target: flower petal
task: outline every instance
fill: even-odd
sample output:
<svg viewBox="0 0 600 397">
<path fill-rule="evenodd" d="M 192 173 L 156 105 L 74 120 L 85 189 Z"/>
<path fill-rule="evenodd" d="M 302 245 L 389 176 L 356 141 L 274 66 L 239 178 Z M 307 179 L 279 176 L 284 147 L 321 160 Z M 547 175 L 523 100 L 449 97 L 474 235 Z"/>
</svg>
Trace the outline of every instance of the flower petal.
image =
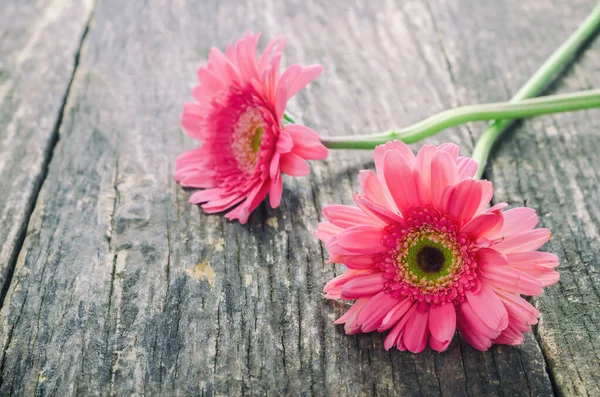
<svg viewBox="0 0 600 397">
<path fill-rule="evenodd" d="M 382 321 L 381 325 L 378 329 L 378 332 L 383 332 L 391 328 L 399 322 L 404 316 L 415 304 L 413 300 L 409 298 L 405 298 L 399 301 L 393 308 L 389 310 L 387 314 Z"/>
<path fill-rule="evenodd" d="M 443 212 L 447 213 L 462 226 L 471 220 L 475 214 L 482 201 L 482 181 L 472 180 L 467 180 L 460 181 L 457 185 L 447 187 L 443 194 L 440 206 Z"/>
<path fill-rule="evenodd" d="M 399 300 L 393 297 L 385 291 L 382 291 L 370 299 L 361 312 L 357 320 L 357 324 L 361 326 L 361 331 L 365 333 L 374 331 L 380 327 L 384 318 L 392 308 L 396 306 Z"/>
<path fill-rule="evenodd" d="M 362 225 L 380 225 L 364 213 L 360 208 L 344 205 L 328 205 L 323 208 L 323 214 L 328 221 L 344 229 L 355 226 Z"/>
<path fill-rule="evenodd" d="M 281 173 L 278 173 L 275 179 L 272 179 L 270 188 L 269 195 L 270 204 L 272 208 L 276 208 L 280 205 L 282 195 L 283 187 L 283 183 Z"/>
<path fill-rule="evenodd" d="M 373 202 L 393 212 L 398 211 L 388 192 L 375 173 L 371 170 L 364 170 L 359 172 L 359 182 L 363 191 L 363 195 Z"/>
<path fill-rule="evenodd" d="M 350 252 L 361 254 L 372 254 L 381 252 L 386 249 L 383 241 L 384 231 L 381 227 L 369 225 L 352 226 L 338 234 L 337 244 Z"/>
<path fill-rule="evenodd" d="M 300 72 L 294 80 L 290 84 L 288 92 L 288 99 L 295 95 L 303 88 L 323 72 L 323 67 L 318 64 L 311 65 L 302 68 Z"/>
<path fill-rule="evenodd" d="M 447 303 L 445 304 L 431 307 L 429 313 L 429 330 L 432 336 L 438 341 L 443 342 L 450 341 L 454 335 L 456 327 L 456 311 L 453 303 Z"/>
<path fill-rule="evenodd" d="M 398 349 L 405 350 L 404 345 L 402 341 L 402 334 L 408 321 L 412 318 L 416 311 L 418 306 L 417 304 L 413 304 L 408 310 L 396 324 L 388 334 L 384 342 L 384 349 L 387 350 L 396 345 Z"/>
<path fill-rule="evenodd" d="M 308 163 L 304 159 L 297 155 L 293 153 L 287 153 L 280 156 L 280 168 L 283 173 L 293 176 L 305 176 L 310 174 L 310 167 Z"/>
<path fill-rule="evenodd" d="M 403 155 L 400 152 L 393 150 L 385 152 L 384 159 L 383 174 L 385 182 L 393 200 L 400 212 L 405 211 L 412 206 L 418 205 L 419 201 L 415 181 L 412 171 L 406 162 Z"/>
<path fill-rule="evenodd" d="M 415 156 L 411 149 L 404 142 L 398 140 L 390 141 L 384 144 L 377 146 L 374 151 L 374 160 L 377 174 L 385 186 L 384 175 L 384 161 L 385 153 L 393 150 L 400 153 L 404 159 L 405 162 L 411 170 L 414 168 L 415 160 Z"/>
<path fill-rule="evenodd" d="M 485 282 L 495 287 L 504 289 L 511 292 L 516 293 L 533 296 L 538 295 L 542 293 L 542 287 L 540 282 L 528 274 L 508 266 L 493 266 L 483 263 L 485 264 L 480 264 L 480 278 Z"/>
<path fill-rule="evenodd" d="M 443 193 L 446 187 L 454 185 L 458 182 L 458 173 L 455 162 L 450 153 L 440 150 L 431 162 L 431 179 L 429 183 L 431 190 L 431 198 L 434 208 L 439 208 Z"/>
<path fill-rule="evenodd" d="M 493 290 L 493 289 L 484 284 L 482 284 L 480 291 L 475 294 L 468 291 L 466 293 L 466 297 L 476 315 L 481 319 L 484 324 L 493 330 L 500 331 L 504 329 L 508 326 L 508 314 L 502 302 Z"/>
<path fill-rule="evenodd" d="M 373 296 L 382 291 L 387 280 L 382 273 L 372 273 L 374 274 L 365 275 L 355 278 L 343 285 L 341 295 L 342 299 L 353 299 Z"/>
<path fill-rule="evenodd" d="M 427 345 L 429 333 L 428 328 L 428 318 L 429 314 L 428 310 L 422 310 L 417 309 L 411 318 L 407 323 L 402 336 L 403 342 L 408 350 L 413 353 L 418 353 L 424 350 Z"/>
<path fill-rule="evenodd" d="M 528 251 L 535 251 L 547 242 L 552 236 L 550 231 L 545 228 L 540 228 L 517 233 L 507 237 L 502 241 L 494 245 L 493 248 L 506 254 L 510 253 Z"/>
</svg>

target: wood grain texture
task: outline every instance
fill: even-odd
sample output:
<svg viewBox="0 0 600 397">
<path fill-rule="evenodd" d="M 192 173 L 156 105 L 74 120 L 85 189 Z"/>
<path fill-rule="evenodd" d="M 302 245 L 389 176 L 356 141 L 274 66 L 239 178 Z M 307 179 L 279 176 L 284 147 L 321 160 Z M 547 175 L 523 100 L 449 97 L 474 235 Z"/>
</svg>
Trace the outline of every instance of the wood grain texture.
<svg viewBox="0 0 600 397">
<path fill-rule="evenodd" d="M 91 1 L 48 0 L 38 1 L 3 0 L 0 4 L 0 192 L 0 290 L 4 290 L 10 280 L 13 267 L 23 239 L 27 223 L 30 215 L 55 143 L 65 97 L 74 71 L 75 62 L 82 36 L 91 12 L 92 5 Z"/>
<path fill-rule="evenodd" d="M 572 396 L 576 395 L 593 396 L 600 395 L 600 292 L 598 228 L 600 217 L 598 181 L 600 110 L 536 118 L 522 123 L 496 149 L 486 176 L 495 183 L 495 202 L 507 201 L 512 205 L 526 205 L 537 209 L 542 225 L 551 229 L 554 237 L 544 249 L 556 253 L 561 258 L 561 281 L 534 301 L 542 315 L 535 333 L 547 360 L 556 391 L 561 395 Z M 593 1 L 577 1 L 570 4 L 538 2 L 484 16 L 475 9 L 468 9 L 455 5 L 435 14 L 439 28 L 443 32 L 455 81 L 459 85 L 466 88 L 461 95 L 461 101 L 469 102 L 502 100 L 515 92 L 546 58 L 551 48 L 556 48 L 585 18 L 594 5 Z M 552 88 L 550 92 L 570 92 L 597 87 L 600 82 L 600 42 L 597 38 Z M 498 43 L 497 56 L 471 57 L 493 48 L 492 43 Z M 480 81 L 493 81 L 493 89 L 485 90 L 476 84 Z M 456 18 L 462 21 L 460 33 L 449 21 Z M 484 40 L 466 40 L 476 34 L 483 36 Z M 532 24 L 538 27 L 535 31 L 527 31 Z M 495 5 L 489 2 L 488 9 Z"/>
<path fill-rule="evenodd" d="M 194 144 L 179 129 L 179 114 L 211 45 L 222 48 L 250 29 L 263 32 L 268 39 L 281 32 L 289 37 L 285 64 L 322 62 L 327 72 L 289 104 L 292 113 L 323 134 L 361 133 L 405 125 L 454 105 L 508 98 L 581 20 L 594 1 L 577 0 L 577 10 L 556 1 L 523 2 L 417 1 L 287 1 L 147 1 L 98 0 L 67 102 L 54 155 L 28 226 L 27 234 L 0 317 L 2 346 L 0 395 L 228 395 L 253 394 L 452 396 L 596 394 L 598 359 L 584 354 L 598 348 L 598 269 L 595 260 L 597 203 L 587 203 L 596 190 L 593 118 L 597 111 L 540 119 L 517 128 L 491 161 L 487 175 L 496 183 L 496 200 L 535 207 L 557 236 L 549 247 L 563 260 L 561 284 L 534 301 L 544 315 L 536 336 L 529 334 L 520 348 L 496 347 L 482 354 L 457 337 L 445 354 L 384 351 L 382 334 L 347 336 L 333 322 L 347 307 L 322 299 L 321 288 L 342 268 L 325 264 L 322 246 L 312 235 L 324 204 L 351 202 L 351 192 L 358 189 L 357 170 L 373 166 L 371 153 L 335 152 L 326 162 L 314 162 L 310 178 L 286 179 L 282 208 L 272 210 L 263 204 L 243 226 L 216 215 L 208 216 L 187 203 L 190 194 L 172 180 L 174 157 Z M 596 44 L 565 80 L 564 90 L 598 83 Z M 444 132 L 429 142 L 455 141 L 468 154 L 481 123 Z"/>
</svg>

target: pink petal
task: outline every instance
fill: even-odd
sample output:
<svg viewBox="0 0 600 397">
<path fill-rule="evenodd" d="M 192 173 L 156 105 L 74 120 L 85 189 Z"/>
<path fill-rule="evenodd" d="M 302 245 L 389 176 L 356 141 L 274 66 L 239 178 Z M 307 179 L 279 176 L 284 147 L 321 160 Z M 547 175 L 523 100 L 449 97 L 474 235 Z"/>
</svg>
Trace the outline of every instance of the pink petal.
<svg viewBox="0 0 600 397">
<path fill-rule="evenodd" d="M 318 145 L 320 146 L 312 147 L 294 146 L 291 152 L 307 160 L 322 160 L 327 158 L 329 154 L 329 150 L 323 145 Z"/>
<path fill-rule="evenodd" d="M 499 252 L 494 249 L 489 248 L 485 248 L 477 251 L 476 255 L 477 261 L 479 265 L 487 264 L 497 266 L 508 266 L 508 262 L 506 256 Z"/>
<path fill-rule="evenodd" d="M 310 167 L 308 163 L 304 159 L 297 155 L 293 153 L 287 153 L 280 156 L 280 168 L 283 173 L 293 176 L 307 176 L 310 172 Z"/>
<path fill-rule="evenodd" d="M 385 187 L 383 185 L 375 173 L 371 170 L 363 170 L 359 172 L 359 182 L 363 191 L 363 195 L 373 202 L 394 212 L 398 210 L 397 209 Z"/>
<path fill-rule="evenodd" d="M 532 229 L 538 224 L 538 218 L 533 208 L 521 207 L 508 210 L 503 213 L 504 217 L 504 226 L 502 230 L 502 236 L 510 236 L 517 233 L 527 231 Z"/>
<path fill-rule="evenodd" d="M 374 331 L 379 328 L 384 318 L 388 313 L 399 301 L 398 299 L 394 298 L 388 293 L 382 291 L 369 300 L 361 312 L 357 320 L 357 324 L 361 326 L 361 331 L 365 333 Z"/>
<path fill-rule="evenodd" d="M 288 95 L 286 101 L 294 95 L 290 95 L 290 89 L 292 84 L 296 79 L 299 74 L 303 68 L 298 64 L 293 64 L 286 69 L 280 78 L 279 85 L 285 84 L 287 91 Z"/>
<path fill-rule="evenodd" d="M 270 174 L 270 178 L 274 179 L 274 177 L 275 179 L 279 173 L 280 175 L 280 159 L 281 155 L 278 152 L 274 153 L 272 158 L 271 161 L 269 170 Z"/>
<path fill-rule="evenodd" d="M 467 157 L 459 157 L 456 162 L 458 173 L 459 180 L 468 179 L 472 179 L 475 175 L 477 171 L 478 167 L 477 162 Z"/>
<path fill-rule="evenodd" d="M 363 212 L 360 208 L 344 205 L 328 205 L 323 208 L 323 214 L 328 221 L 344 229 L 355 226 L 362 225 L 378 225 L 380 224 L 375 222 Z"/>
<path fill-rule="evenodd" d="M 511 253 L 506 255 L 507 260 L 511 266 L 519 267 L 526 266 L 538 266 L 548 268 L 555 268 L 558 264 L 558 258 L 555 254 L 544 252 L 540 252 L 535 251 L 531 252 L 525 252 Z"/>
<path fill-rule="evenodd" d="M 445 143 L 441 145 L 438 147 L 438 151 L 448 153 L 453 161 L 454 162 L 458 159 L 459 151 L 460 151 L 458 145 L 457 145 L 453 143 Z"/>
<path fill-rule="evenodd" d="M 222 198 L 224 193 L 223 189 L 217 188 L 207 189 L 198 191 L 193 194 L 190 198 L 190 203 L 197 204 L 205 202 L 212 200 L 216 200 Z"/>
<path fill-rule="evenodd" d="M 225 197 L 221 199 L 212 200 L 206 203 L 201 206 L 205 213 L 214 213 L 221 212 L 237 204 L 246 198 L 242 195 L 231 194 L 231 195 Z"/>
<path fill-rule="evenodd" d="M 533 277 L 525 273 L 507 266 L 495 266 L 484 264 L 480 264 L 480 278 L 485 282 L 495 287 L 504 289 L 508 291 L 521 294 L 534 296 L 542 293 L 541 283 Z"/>
<path fill-rule="evenodd" d="M 464 301 L 459 307 L 458 325 L 459 331 L 467 341 L 469 343 L 476 348 L 483 351 L 487 350 L 492 345 L 492 339 L 495 339 L 502 331 L 490 329 L 478 316 L 470 305 L 468 301 Z"/>
<path fill-rule="evenodd" d="M 480 290 L 478 293 L 474 294 L 469 291 L 466 292 L 466 297 L 476 315 L 481 319 L 484 324 L 493 330 L 500 331 L 504 329 L 508 326 L 508 314 L 501 300 L 491 288 L 484 284 L 483 283 Z"/>
<path fill-rule="evenodd" d="M 339 263 L 342 263 L 351 269 L 368 269 L 372 268 L 376 261 L 377 256 L 373 255 L 356 255 L 354 256 L 344 256 L 340 257 Z"/>
<path fill-rule="evenodd" d="M 302 68 L 302 69 L 293 82 L 291 82 L 290 87 L 288 91 L 288 99 L 295 95 L 303 88 L 323 72 L 323 66 L 316 64 Z"/>
<path fill-rule="evenodd" d="M 506 254 L 510 253 L 526 251 L 535 251 L 547 242 L 552 236 L 550 231 L 545 228 L 531 230 L 522 232 L 507 237 L 502 241 L 494 245 L 494 249 L 502 252 Z"/>
<path fill-rule="evenodd" d="M 384 349 L 388 350 L 395 345 L 399 348 L 403 346 L 403 342 L 401 345 L 402 333 L 408 321 L 412 318 L 414 314 L 417 310 L 418 305 L 414 303 L 404 315 L 392 329 L 387 336 L 384 342 Z"/>
<path fill-rule="evenodd" d="M 305 126 L 294 124 L 284 127 L 283 131 L 285 131 L 291 136 L 295 146 L 292 148 L 292 152 L 307 160 L 320 160 L 328 157 L 329 151 L 322 143 L 318 134 L 311 129 Z"/>
<path fill-rule="evenodd" d="M 429 313 L 429 330 L 432 336 L 438 341 L 443 342 L 450 341 L 454 335 L 456 327 L 456 311 L 453 303 L 447 303 L 445 304 L 431 307 Z"/>
<path fill-rule="evenodd" d="M 400 223 L 404 223 L 403 218 L 388 209 L 376 204 L 364 197 L 356 194 L 353 194 L 354 201 L 359 208 L 376 222 L 381 225 L 384 226 L 391 224 L 395 222 Z"/>
<path fill-rule="evenodd" d="M 260 72 L 264 71 L 268 64 L 273 50 L 277 44 L 278 44 L 282 41 L 282 37 L 277 35 L 274 39 L 267 44 L 259 62 L 259 70 Z"/>
<path fill-rule="evenodd" d="M 480 204 L 475 214 L 479 214 L 483 212 L 489 204 L 493 196 L 493 185 L 490 181 L 484 180 L 478 181 L 481 185 L 482 191 Z"/>
<path fill-rule="evenodd" d="M 317 238 L 322 241 L 325 242 L 330 238 L 335 235 L 342 231 L 343 229 L 328 222 L 322 222 L 318 224 L 318 229 L 314 233 Z"/>
<path fill-rule="evenodd" d="M 383 273 L 374 273 L 369 275 L 365 275 L 354 279 L 346 283 L 342 288 L 341 297 L 344 299 L 353 299 L 372 296 L 380 292 L 384 289 L 387 279 L 385 278 Z"/>
<path fill-rule="evenodd" d="M 401 153 L 394 150 L 385 152 L 384 159 L 383 175 L 389 191 L 396 206 L 401 212 L 406 211 L 409 207 L 419 205 L 416 185 L 412 172 Z"/>
<path fill-rule="evenodd" d="M 445 188 L 454 185 L 458 182 L 458 172 L 451 154 L 441 150 L 431 161 L 431 179 L 429 183 L 431 190 L 431 198 L 434 208 L 439 208 L 440 202 Z"/>
<path fill-rule="evenodd" d="M 291 151 L 294 145 L 292 138 L 284 129 L 279 135 L 277 142 L 276 148 L 278 153 L 282 154 L 287 153 Z"/>
<path fill-rule="evenodd" d="M 437 156 L 439 149 L 432 145 L 423 145 L 417 154 L 416 158 L 415 171 L 416 186 L 418 190 L 418 195 L 420 202 L 420 204 L 424 206 L 432 202 L 431 197 L 431 182 L 432 178 L 431 169 L 432 160 Z"/>
<path fill-rule="evenodd" d="M 267 182 L 255 187 L 250 193 L 246 201 L 250 213 L 264 200 L 270 189 L 270 181 Z"/>
<path fill-rule="evenodd" d="M 200 147 L 183 153 L 176 158 L 176 163 L 177 169 L 185 165 L 194 164 L 200 163 L 203 158 L 206 154 L 206 149 Z"/>
<path fill-rule="evenodd" d="M 227 87 L 219 77 L 214 73 L 208 69 L 201 66 L 198 71 L 198 78 L 201 85 L 208 88 L 211 92 L 215 92 L 221 90 L 225 90 Z"/>
<path fill-rule="evenodd" d="M 282 131 L 286 131 L 292 138 L 294 142 L 294 145 L 301 145 L 303 144 L 309 147 L 321 145 L 321 141 L 319 135 L 313 130 L 303 125 L 297 124 L 289 124 L 284 127 Z"/>
<path fill-rule="evenodd" d="M 528 325 L 536 324 L 539 317 L 539 313 L 535 307 L 517 294 L 500 289 L 495 289 L 496 293 L 503 303 L 512 321 L 517 319 Z"/>
<path fill-rule="evenodd" d="M 276 120 L 280 123 L 283 118 L 283 116 L 287 102 L 287 98 L 288 90 L 287 84 L 283 83 L 277 89 L 275 99 L 275 104 Z"/>
<path fill-rule="evenodd" d="M 481 202 L 482 194 L 482 186 L 481 181 L 471 180 L 463 180 L 456 185 L 447 187 L 444 192 L 441 203 L 442 211 L 448 213 L 461 226 L 471 220 L 475 214 Z"/>
<path fill-rule="evenodd" d="M 464 315 L 459 315 L 457 323 L 457 328 L 462 337 L 472 346 L 477 349 L 481 351 L 487 351 L 492 344 L 492 339 L 478 333 L 470 324 L 465 318 Z"/>
<path fill-rule="evenodd" d="M 343 231 L 337 236 L 338 238 L 337 243 L 343 248 L 351 252 L 359 254 L 372 254 L 381 252 L 388 248 L 383 244 L 384 231 L 382 228 L 370 225 L 363 225 L 359 226 L 353 226 Z"/>
<path fill-rule="evenodd" d="M 431 348 L 439 353 L 440 353 L 446 350 L 450 344 L 452 340 L 452 339 L 445 341 L 440 341 L 436 339 L 433 335 L 430 335 L 429 340 L 429 344 Z"/>
<path fill-rule="evenodd" d="M 192 138 L 198 140 L 204 140 L 204 122 L 198 115 L 188 114 L 184 113 L 181 117 L 181 126 L 186 133 Z"/>
<path fill-rule="evenodd" d="M 364 298 L 358 300 L 353 307 L 358 305 L 358 307 L 354 310 L 352 312 L 348 317 L 345 322 L 344 329 L 346 334 L 349 335 L 360 333 L 360 326 L 356 322 L 357 318 L 365 303 L 367 303 L 369 298 Z"/>
<path fill-rule="evenodd" d="M 334 321 L 334 324 L 343 324 L 352 318 L 356 318 L 364 306 L 371 298 L 361 298 L 356 301 L 346 313 L 341 316 L 341 317 Z"/>
<path fill-rule="evenodd" d="M 404 142 L 398 140 L 390 141 L 384 144 L 377 146 L 374 151 L 374 160 L 377 174 L 385 186 L 385 182 L 383 178 L 384 174 L 384 161 L 385 153 L 392 150 L 400 153 L 404 159 L 406 163 L 411 170 L 414 168 L 415 156 L 411 149 Z"/>
<path fill-rule="evenodd" d="M 270 204 L 272 208 L 277 208 L 281 201 L 282 193 L 283 189 L 283 185 L 281 173 L 278 173 L 275 179 L 272 179 L 271 188 L 270 186 L 269 196 Z"/>
<path fill-rule="evenodd" d="M 329 281 L 325 286 L 323 290 L 325 294 L 325 298 L 330 299 L 341 299 L 341 294 L 342 288 L 345 284 L 353 279 L 363 276 L 367 274 L 371 274 L 370 271 L 361 270 L 361 271 L 349 270 Z"/>
<path fill-rule="evenodd" d="M 516 329 L 512 325 L 503 330 L 502 332 L 493 342 L 496 344 L 504 344 L 514 346 L 520 345 L 523 341 L 523 334 Z"/>
<path fill-rule="evenodd" d="M 467 223 L 461 231 L 461 233 L 469 234 L 474 241 L 482 237 L 492 238 L 502 227 L 503 223 L 503 217 L 501 213 L 497 212 L 487 212 L 473 218 L 472 220 Z"/>
<path fill-rule="evenodd" d="M 426 309 L 425 311 L 416 310 L 411 319 L 407 323 L 402 336 L 403 342 L 408 350 L 413 353 L 418 353 L 424 350 L 427 345 L 429 333 L 428 328 L 428 319 L 429 313 Z"/>
<path fill-rule="evenodd" d="M 180 178 L 178 182 L 184 187 L 207 188 L 211 188 L 215 187 L 215 182 L 213 177 L 204 173 L 197 173 L 193 175 L 187 175 Z"/>
<path fill-rule="evenodd" d="M 380 326 L 378 329 L 378 332 L 383 332 L 391 328 L 398 323 L 412 307 L 415 307 L 415 304 L 413 300 L 409 298 L 405 298 L 399 301 L 396 306 L 389 310 L 385 317 L 384 317 Z"/>
</svg>

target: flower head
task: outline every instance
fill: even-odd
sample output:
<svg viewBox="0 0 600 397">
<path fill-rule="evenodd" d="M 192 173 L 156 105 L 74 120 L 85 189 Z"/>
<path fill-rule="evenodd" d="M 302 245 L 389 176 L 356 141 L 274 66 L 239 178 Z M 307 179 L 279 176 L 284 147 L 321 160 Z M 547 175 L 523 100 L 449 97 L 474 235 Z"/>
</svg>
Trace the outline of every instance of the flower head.
<svg viewBox="0 0 600 397">
<path fill-rule="evenodd" d="M 363 194 L 353 196 L 356 206 L 332 205 L 324 208 L 323 213 L 328 222 L 320 223 L 315 235 L 325 243 L 330 255 L 330 262 L 345 264 L 349 270 L 327 283 L 324 290 L 328 299 L 357 300 L 353 305 L 336 323 L 344 325 L 347 334 L 390 330 L 383 347 L 420 352 L 428 345 L 440 352 L 446 350 L 457 328 L 470 344 L 480 350 L 487 350 L 493 343 L 519 345 L 539 316 L 537 310 L 519 295 L 539 295 L 543 288 L 558 281 L 559 275 L 553 269 L 559 264 L 556 255 L 535 251 L 552 237 L 548 229 L 535 229 L 538 219 L 533 209 L 517 208 L 504 211 L 506 203 L 497 204 L 487 209 L 493 194 L 492 182 L 472 179 L 478 166 L 472 159 L 458 156 L 458 146 L 451 144 L 423 146 L 416 157 L 405 143 L 394 141 L 375 148 L 376 173 L 369 170 L 361 171 L 359 178 Z"/>
<path fill-rule="evenodd" d="M 207 66 L 199 68 L 198 75 L 200 84 L 191 92 L 197 102 L 185 104 L 182 119 L 182 127 L 192 138 L 202 142 L 201 147 L 182 154 L 177 158 L 175 178 L 182 186 L 204 188 L 191 196 L 190 202 L 202 205 L 205 212 L 212 213 L 232 209 L 225 215 L 230 219 L 237 219 L 242 223 L 246 222 L 249 215 L 269 193 L 271 207 L 279 206 L 282 193 L 282 173 L 294 176 L 303 176 L 309 174 L 309 166 L 306 160 L 327 158 L 328 151 L 322 144 L 317 133 L 307 127 L 294 124 L 282 126 L 284 113 L 287 101 L 322 72 L 322 66 L 316 65 L 305 67 L 295 64 L 280 73 L 280 61 L 285 40 L 279 37 L 270 42 L 259 58 L 256 51 L 260 35 L 249 35 L 227 48 L 225 55 L 215 48 L 211 49 Z"/>
</svg>

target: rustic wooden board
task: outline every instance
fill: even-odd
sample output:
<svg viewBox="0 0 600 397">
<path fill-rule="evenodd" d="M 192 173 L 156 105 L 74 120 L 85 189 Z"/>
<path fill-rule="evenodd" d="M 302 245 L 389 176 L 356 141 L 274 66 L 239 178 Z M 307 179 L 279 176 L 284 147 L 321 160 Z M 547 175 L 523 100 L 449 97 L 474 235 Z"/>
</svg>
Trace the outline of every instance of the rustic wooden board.
<svg viewBox="0 0 600 397">
<path fill-rule="evenodd" d="M 37 1 L 3 0 L 0 4 L 0 177 L 0 277 L 1 301 L 4 297 L 20 247 L 23 241 L 27 224 L 55 144 L 65 98 L 73 75 L 80 43 L 92 9 L 92 1 L 47 0 Z"/>
<path fill-rule="evenodd" d="M 562 395 L 600 395 L 600 267 L 599 263 L 600 251 L 598 228 L 600 219 L 598 180 L 600 133 L 600 110 L 536 118 L 526 122 L 510 133 L 494 154 L 486 176 L 496 184 L 495 200 L 536 208 L 543 225 L 551 229 L 554 237 L 546 248 L 561 257 L 560 282 L 534 301 L 542 315 L 536 334 L 546 359 L 555 390 Z M 477 9 L 454 6 L 436 14 L 449 53 L 456 84 L 466 88 L 461 95 L 461 101 L 468 102 L 502 100 L 518 90 L 525 76 L 531 75 L 548 54 L 548 49 L 557 47 L 577 26 L 594 6 L 594 2 L 579 1 L 568 4 L 561 2 L 535 2 L 525 5 L 526 12 L 506 7 L 503 12 L 482 16 Z M 575 65 L 567 70 L 550 92 L 569 92 L 596 87 L 600 84 L 600 40 L 596 39 L 580 57 Z M 501 44 L 493 56 L 472 57 L 493 47 L 492 42 Z M 492 89 L 486 90 L 477 86 L 477 81 L 490 81 Z M 449 21 L 460 18 L 462 22 L 460 32 Z M 481 40 L 467 40 L 478 34 L 485 39 Z M 527 32 L 532 23 L 540 28 Z"/>
<path fill-rule="evenodd" d="M 596 190 L 594 112 L 540 119 L 515 129 L 512 141 L 500 146 L 487 172 L 497 187 L 496 199 L 535 207 L 556 236 L 550 248 L 563 259 L 561 283 L 536 301 L 544 315 L 536 336 L 530 334 L 520 348 L 496 347 L 482 354 L 457 338 L 445 354 L 383 351 L 381 334 L 348 337 L 332 323 L 345 306 L 322 299 L 321 288 L 340 269 L 324 263 L 322 247 L 312 235 L 324 204 L 350 202 L 359 168 L 372 167 L 371 153 L 342 152 L 315 166 L 309 178 L 287 179 L 282 208 L 273 211 L 263 204 L 245 226 L 204 214 L 186 202 L 190 194 L 172 180 L 174 157 L 194 144 L 179 130 L 179 113 L 211 44 L 222 48 L 249 29 L 262 30 L 267 38 L 281 32 L 289 37 L 286 64 L 321 62 L 327 71 L 289 106 L 292 113 L 323 134 L 360 133 L 404 125 L 454 105 L 508 97 L 579 23 L 594 1 L 579 0 L 569 6 L 547 0 L 532 5 L 524 2 L 417 1 L 395 2 L 329 1 L 289 2 L 216 0 L 208 2 L 153 0 L 146 3 L 101 0 L 97 5 L 60 126 L 60 137 L 29 223 L 27 233 L 1 314 L 0 394 L 87 395 L 289 394 L 340 395 L 506 395 L 597 394 L 598 358 L 588 354 L 598 348 L 598 267 L 595 261 L 597 204 L 586 201 Z M 585 88 L 598 81 L 596 43 L 559 89 Z M 453 140 L 468 152 L 482 124 L 447 132 L 429 141 Z M 513 160 L 517 153 L 532 162 Z M 540 146 L 553 155 L 539 155 Z"/>
</svg>

